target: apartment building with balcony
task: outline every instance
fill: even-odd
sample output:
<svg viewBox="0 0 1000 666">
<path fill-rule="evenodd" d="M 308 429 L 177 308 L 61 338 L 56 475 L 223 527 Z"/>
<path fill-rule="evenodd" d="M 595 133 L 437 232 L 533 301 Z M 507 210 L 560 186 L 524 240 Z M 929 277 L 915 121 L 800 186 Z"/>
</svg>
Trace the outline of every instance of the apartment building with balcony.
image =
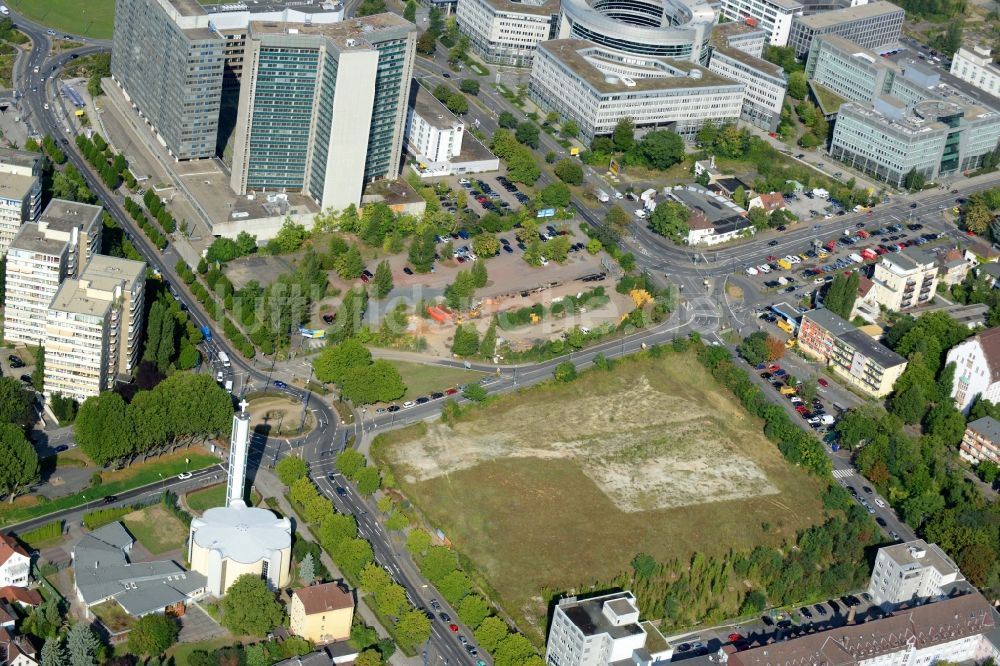
<svg viewBox="0 0 1000 666">
<path fill-rule="evenodd" d="M 903 357 L 872 338 L 838 315 L 825 309 L 816 309 L 803 313 L 798 332 L 798 344 L 803 353 L 826 363 L 833 373 L 861 391 L 874 397 L 883 397 L 891 392 L 894 384 L 906 368 L 907 362 Z"/>
<path fill-rule="evenodd" d="M 949 350 L 946 356 L 946 363 L 954 363 L 956 368 L 951 396 L 954 400 L 956 408 L 967 414 L 974 401 L 979 398 L 995 402 L 1000 401 L 1000 327 L 994 327 L 969 338 Z"/>
<path fill-rule="evenodd" d="M 885 255 L 875 266 L 872 278 L 872 286 L 865 295 L 856 301 L 851 317 L 858 316 L 869 321 L 875 321 L 883 309 L 893 312 L 902 311 L 921 305 L 927 304 L 934 298 L 939 277 L 938 265 L 935 258 L 918 248 L 910 247 L 898 253 Z"/>
<path fill-rule="evenodd" d="M 40 154 L 4 148 L 0 150 L 0 258 L 4 254 L 23 223 L 36 221 L 41 209 L 41 168 L 42 160 Z"/>
<path fill-rule="evenodd" d="M 1000 422 L 988 416 L 968 423 L 960 445 L 960 456 L 975 466 L 986 460 L 1000 465 Z"/>
<path fill-rule="evenodd" d="M 137 364 L 143 317 L 145 272 L 146 263 L 101 255 L 91 260 L 78 279 L 68 279 L 63 282 L 48 307 L 44 342 L 45 350 L 44 391 L 47 400 L 57 393 L 82 401 L 111 388 L 119 374 L 128 374 Z"/>
<path fill-rule="evenodd" d="M 899 543 L 880 548 L 876 557 L 867 592 L 872 596 L 873 602 L 889 609 L 905 603 L 910 604 L 922 603 L 943 598 L 946 594 L 946 587 L 965 579 L 958 567 L 939 546 L 918 539 L 904 543 Z"/>
</svg>

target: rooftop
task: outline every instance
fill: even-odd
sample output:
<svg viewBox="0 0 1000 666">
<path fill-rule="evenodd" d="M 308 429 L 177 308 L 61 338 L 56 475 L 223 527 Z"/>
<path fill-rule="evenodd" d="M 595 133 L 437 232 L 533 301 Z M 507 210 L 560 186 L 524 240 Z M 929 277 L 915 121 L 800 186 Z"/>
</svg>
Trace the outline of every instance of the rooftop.
<svg viewBox="0 0 1000 666">
<path fill-rule="evenodd" d="M 897 253 L 883 256 L 883 261 L 894 265 L 905 271 L 911 271 L 926 268 L 933 268 L 935 263 L 934 258 L 919 248 L 913 247 L 908 247 Z"/>
<path fill-rule="evenodd" d="M 620 600 L 634 604 L 634 598 L 631 592 L 620 592 L 582 600 L 571 598 L 559 602 L 558 610 L 563 612 L 572 623 L 586 636 L 592 636 L 607 634 L 613 639 L 618 639 L 643 633 L 641 626 L 637 623 L 633 623 L 618 625 L 613 624 L 603 612 L 605 603 Z"/>
<path fill-rule="evenodd" d="M 921 539 L 883 547 L 879 550 L 901 567 L 907 567 L 913 565 L 921 567 L 932 567 L 942 574 L 953 574 L 959 571 L 958 566 L 935 544 L 929 544 Z"/>
<path fill-rule="evenodd" d="M 432 94 L 417 82 L 413 86 L 411 94 L 411 104 L 416 114 L 433 127 L 440 129 L 452 129 L 464 125 L 449 109 Z"/>
<path fill-rule="evenodd" d="M 291 522 L 286 518 L 279 518 L 269 510 L 247 506 L 239 500 L 234 500 L 229 506 L 209 508 L 201 517 L 193 520 L 191 526 L 192 538 L 197 546 L 218 552 L 222 558 L 245 564 L 254 564 L 276 552 L 291 546 Z"/>
<path fill-rule="evenodd" d="M 898 612 L 890 616 L 854 625 L 849 625 L 731 654 L 728 663 L 732 666 L 786 666 L 792 664 L 822 664 L 844 666 L 871 662 L 879 656 L 910 650 L 917 650 L 993 631 L 995 627 L 994 615 L 989 604 L 981 594 L 974 592 L 968 594 Z"/>
<path fill-rule="evenodd" d="M 0 165 L 7 164 L 21 167 L 34 168 L 35 164 L 41 160 L 41 154 L 39 153 L 6 148 L 0 148 Z"/>
<path fill-rule="evenodd" d="M 988 416 L 986 416 L 971 422 L 967 425 L 967 429 L 982 436 L 986 439 L 992 442 L 1000 443 L 1000 422 Z"/>
<path fill-rule="evenodd" d="M 37 223 L 28 223 L 21 226 L 10 245 L 10 249 L 15 250 L 59 256 L 65 253 L 68 246 L 65 240 L 50 239 L 39 227 Z"/>
<path fill-rule="evenodd" d="M 785 73 L 783 68 L 775 64 L 761 58 L 756 57 L 736 48 L 721 45 L 714 47 L 714 51 L 733 59 L 757 70 L 778 78 L 785 79 Z"/>
<path fill-rule="evenodd" d="M 78 227 L 87 232 L 91 232 L 95 223 L 100 224 L 103 208 L 99 206 L 58 199 L 52 199 L 43 211 L 39 219 L 40 222 L 44 222 L 53 230 L 68 231 L 74 227 Z"/>
<path fill-rule="evenodd" d="M 484 0 L 496 10 L 500 12 L 504 12 L 539 15 L 554 15 L 559 14 L 560 0 L 531 0 L 524 2 L 513 0 Z"/>
<path fill-rule="evenodd" d="M 993 327 L 977 334 L 976 336 L 965 341 L 960 344 L 967 344 L 973 342 L 978 342 L 981 347 L 991 375 L 991 381 L 994 382 L 1000 381 L 1000 327 Z"/>
<path fill-rule="evenodd" d="M 318 584 L 294 590 L 293 595 L 299 598 L 303 605 L 306 614 L 313 614 L 327 611 L 354 608 L 354 599 L 351 593 L 343 589 L 335 582 L 322 584 Z"/>
<path fill-rule="evenodd" d="M 416 30 L 414 25 L 395 13 L 386 12 L 367 16 L 350 19 L 334 23 L 285 23 L 270 21 L 251 21 L 249 32 L 255 38 L 266 36 L 284 36 L 291 37 L 312 36 L 330 39 L 341 49 L 372 49 L 372 43 L 391 38 L 400 33 L 408 33 Z"/>
<path fill-rule="evenodd" d="M 837 336 L 841 340 L 847 343 L 856 350 L 860 350 L 863 354 L 873 360 L 883 369 L 893 368 L 906 363 L 906 359 L 860 330 L 856 329 Z"/>
<path fill-rule="evenodd" d="M 126 554 L 135 541 L 120 522 L 115 522 L 84 535 L 73 550 L 75 584 L 82 600 L 89 606 L 113 597 L 130 615 L 140 616 L 187 599 L 190 595 L 205 587 L 206 579 L 202 574 L 187 571 L 173 561 L 130 562 Z"/>
<path fill-rule="evenodd" d="M 110 309 L 112 302 L 111 298 L 105 296 L 103 291 L 90 290 L 87 281 L 72 279 L 66 279 L 60 286 L 48 309 L 64 312 L 95 317 L 104 317 Z"/>
<path fill-rule="evenodd" d="M 24 557 L 29 557 L 27 552 L 19 543 L 16 539 L 6 534 L 0 535 L 0 565 L 6 562 L 13 554 L 18 554 Z"/>
<path fill-rule="evenodd" d="M 836 26 L 842 23 L 895 13 L 904 13 L 903 9 L 885 0 L 878 0 L 868 4 L 823 12 L 806 16 L 796 17 L 794 20 L 814 30 L 820 30 Z"/>
<path fill-rule="evenodd" d="M 24 175 L 0 172 L 0 198 L 18 201 L 22 201 L 27 198 L 31 191 L 37 181 L 36 177 Z"/>
<path fill-rule="evenodd" d="M 330 2 L 307 3 L 300 0 L 247 0 L 243 2 L 236 0 L 229 2 L 214 2 L 210 0 L 164 0 L 184 16 L 200 16 L 208 14 L 227 12 L 249 11 L 253 14 L 280 12 L 289 9 L 304 13 L 311 13 L 331 11 Z"/>
<path fill-rule="evenodd" d="M 720 223 L 726 222 L 735 217 L 742 217 L 743 210 L 734 203 L 699 186 L 690 185 L 674 187 L 669 190 L 668 195 L 684 205 L 693 211 L 699 211 L 705 216 L 705 221 L 714 226 Z"/>
<path fill-rule="evenodd" d="M 123 280 L 127 291 L 133 285 L 140 282 L 144 282 L 146 273 L 146 263 L 142 261 L 137 261 L 105 255 L 95 254 L 88 262 L 81 275 L 81 279 L 91 280 L 96 284 L 101 280 L 105 281 L 109 279 L 116 281 Z"/>
<path fill-rule="evenodd" d="M 640 78 L 627 78 L 606 74 L 597 67 L 586 55 L 595 60 L 606 59 L 619 60 L 625 57 L 621 54 L 586 40 L 572 39 L 560 39 L 541 42 L 538 46 L 538 50 L 549 54 L 592 88 L 601 94 L 646 92 L 660 90 L 698 88 L 723 85 L 742 86 L 737 82 L 721 76 L 699 65 L 686 61 L 657 57 L 627 54 L 627 66 L 631 68 L 646 68 L 657 75 Z"/>
<path fill-rule="evenodd" d="M 856 329 L 854 325 L 830 310 L 822 308 L 811 310 L 806 312 L 803 316 L 834 336 L 838 337 L 843 334 Z"/>
</svg>

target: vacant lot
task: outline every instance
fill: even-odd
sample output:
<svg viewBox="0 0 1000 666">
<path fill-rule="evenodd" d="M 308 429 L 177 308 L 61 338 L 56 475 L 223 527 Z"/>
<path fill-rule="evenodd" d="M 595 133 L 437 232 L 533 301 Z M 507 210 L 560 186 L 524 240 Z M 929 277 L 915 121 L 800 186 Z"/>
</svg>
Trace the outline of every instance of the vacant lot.
<svg viewBox="0 0 1000 666">
<path fill-rule="evenodd" d="M 589 372 L 572 384 L 543 386 L 504 398 L 484 409 L 474 411 L 452 429 L 441 423 L 420 425 L 384 436 L 375 454 L 390 465 L 404 489 L 435 525 L 442 528 L 460 551 L 468 555 L 502 597 L 507 611 L 540 629 L 546 611 L 541 591 L 560 591 L 612 577 L 628 569 L 634 555 L 644 551 L 662 560 L 778 542 L 821 518 L 820 483 L 785 463 L 776 447 L 762 436 L 760 422 L 746 414 L 697 362 L 692 354 L 666 354 L 661 360 L 635 359 L 621 364 L 613 373 Z"/>
<path fill-rule="evenodd" d="M 155 504 L 143 509 L 130 513 L 123 518 L 123 522 L 136 539 L 154 555 L 162 554 L 182 547 L 188 535 L 188 531 L 184 524 L 172 514 L 161 504 Z"/>
<path fill-rule="evenodd" d="M 92 0 L 82 3 L 77 0 L 10 0 L 6 3 L 12 9 L 30 19 L 59 31 L 97 39 L 110 39 L 112 34 L 115 0 Z"/>
<path fill-rule="evenodd" d="M 413 363 L 394 360 L 393 364 L 399 371 L 407 390 L 404 399 L 413 399 L 438 391 L 442 392 L 446 389 L 470 382 L 478 381 L 484 374 L 459 368 Z"/>
</svg>

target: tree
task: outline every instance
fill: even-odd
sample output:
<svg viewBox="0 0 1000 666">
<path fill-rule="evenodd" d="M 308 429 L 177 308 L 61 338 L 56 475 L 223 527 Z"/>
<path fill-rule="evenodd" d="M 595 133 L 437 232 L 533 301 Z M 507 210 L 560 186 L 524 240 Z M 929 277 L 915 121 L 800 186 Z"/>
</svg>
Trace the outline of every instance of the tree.
<svg viewBox="0 0 1000 666">
<path fill-rule="evenodd" d="M 612 134 L 612 140 L 615 149 L 620 152 L 627 152 L 633 148 L 635 144 L 634 131 L 634 122 L 631 118 L 625 117 L 618 121 Z"/>
<path fill-rule="evenodd" d="M 440 83 L 432 91 L 433 96 L 443 103 L 446 102 L 454 90 L 446 83 Z"/>
<path fill-rule="evenodd" d="M 0 423 L 0 459 L 3 463 L 0 467 L 0 494 L 7 495 L 12 502 L 17 495 L 26 490 L 32 485 L 39 480 L 40 469 L 38 455 L 34 448 L 26 438 L 23 429 L 11 423 Z"/>
<path fill-rule="evenodd" d="M 680 242 L 686 239 L 689 231 L 688 221 L 690 212 L 682 203 L 671 201 L 659 203 L 649 218 L 649 226 L 651 230 L 676 242 Z"/>
<path fill-rule="evenodd" d="M 354 661 L 354 666 L 382 666 L 383 662 L 383 657 L 379 651 L 372 649 L 363 650 Z"/>
<path fill-rule="evenodd" d="M 492 358 L 496 352 L 496 346 L 497 336 L 496 334 L 497 320 L 495 316 L 491 321 L 480 343 L 480 354 L 487 358 Z"/>
<path fill-rule="evenodd" d="M 408 252 L 408 258 L 414 270 L 418 273 L 428 273 L 432 270 L 435 259 L 436 249 L 433 231 L 429 231 L 414 239 L 411 243 Z"/>
<path fill-rule="evenodd" d="M 922 190 L 926 183 L 926 178 L 923 172 L 919 171 L 915 168 L 911 168 L 904 178 L 904 187 L 909 190 L 912 191 Z"/>
<path fill-rule="evenodd" d="M 788 80 L 788 94 L 794 99 L 803 101 L 808 93 L 807 83 L 805 74 L 801 71 L 790 73 Z"/>
<path fill-rule="evenodd" d="M 462 392 L 463 397 L 477 403 L 482 403 L 487 399 L 488 395 L 485 388 L 477 383 L 472 384 L 468 384 Z"/>
<path fill-rule="evenodd" d="M 367 367 L 372 361 L 371 353 L 366 347 L 356 340 L 350 339 L 338 345 L 326 347 L 313 361 L 314 372 L 318 380 L 327 383 L 342 384 L 350 372 L 360 367 Z"/>
<path fill-rule="evenodd" d="M 541 191 L 539 195 L 541 201 L 544 205 L 552 207 L 565 207 L 569 205 L 571 198 L 571 192 L 566 184 L 559 182 L 554 182 L 545 186 Z"/>
<path fill-rule="evenodd" d="M 495 616 L 491 616 L 484 619 L 480 625 L 474 632 L 475 637 L 480 646 L 488 652 L 493 652 L 501 641 L 508 636 L 509 632 L 506 624 L 499 618 Z"/>
<path fill-rule="evenodd" d="M 494 662 L 495 666 L 528 666 L 527 662 L 535 653 L 534 649 L 526 637 L 518 633 L 511 633 L 499 642 L 494 653 Z"/>
<path fill-rule="evenodd" d="M 485 263 L 481 258 L 474 262 L 470 272 L 470 278 L 475 288 L 482 288 L 486 286 L 488 282 L 488 274 Z"/>
<path fill-rule="evenodd" d="M 462 115 L 468 112 L 468 101 L 464 94 L 460 92 L 454 92 L 449 97 L 446 103 L 447 108 L 453 113 L 457 115 Z"/>
<path fill-rule="evenodd" d="M 223 613 L 222 624 L 236 635 L 264 636 L 274 627 L 280 625 L 283 619 L 284 612 L 273 592 L 269 590 L 265 581 L 257 575 L 243 574 L 232 583 L 222 600 L 221 605 Z"/>
<path fill-rule="evenodd" d="M 913 383 L 901 392 L 894 395 L 891 401 L 891 412 L 908 424 L 918 423 L 922 419 L 928 408 L 928 399 L 922 386 L 917 383 Z"/>
<path fill-rule="evenodd" d="M 508 111 L 502 111 L 498 117 L 498 124 L 500 128 L 510 129 L 514 129 L 517 127 L 518 121 L 515 115 Z"/>
<path fill-rule="evenodd" d="M 494 234 L 484 233 L 477 236 L 473 239 L 472 246 L 473 252 L 480 257 L 492 257 L 499 253 L 500 243 Z"/>
<path fill-rule="evenodd" d="M 579 185 L 583 183 L 584 179 L 584 171 L 579 161 L 567 158 L 558 162 L 554 168 L 555 175 L 562 181 L 571 185 Z"/>
<path fill-rule="evenodd" d="M 556 366 L 554 370 L 554 378 L 558 381 L 566 383 L 573 381 L 577 378 L 577 373 L 575 365 L 569 361 L 564 361 Z"/>
<path fill-rule="evenodd" d="M 490 613 L 490 607 L 487 601 L 477 594 L 470 594 L 462 598 L 457 607 L 458 618 L 465 624 L 475 630 Z"/>
<path fill-rule="evenodd" d="M 396 624 L 396 635 L 401 645 L 410 648 L 414 647 L 428 640 L 431 632 L 431 622 L 422 611 L 415 609 L 410 609 L 402 614 L 399 620 Z"/>
<path fill-rule="evenodd" d="M 406 392 L 406 387 L 396 367 L 388 361 L 380 359 L 364 368 L 356 368 L 349 372 L 343 383 L 342 390 L 343 396 L 357 404 L 371 404 L 377 402 L 389 402 L 399 398 Z"/>
<path fill-rule="evenodd" d="M 579 134 L 579 126 L 576 120 L 572 119 L 568 119 L 562 124 L 561 133 L 565 138 L 576 138 Z"/>
<path fill-rule="evenodd" d="M 459 89 L 464 93 L 475 96 L 479 94 L 480 88 L 479 80 L 468 78 L 463 80 L 460 82 Z"/>
<path fill-rule="evenodd" d="M 407 550 L 413 555 L 420 555 L 424 553 L 430 545 L 431 541 L 430 535 L 424 530 L 419 528 L 414 528 L 407 535 L 406 546 Z"/>
<path fill-rule="evenodd" d="M 480 342 L 478 330 L 471 324 L 465 324 L 456 328 L 452 346 L 452 354 L 459 357 L 470 357 L 478 355 L 479 351 Z"/>
<path fill-rule="evenodd" d="M 639 553 L 633 559 L 631 563 L 634 572 L 637 578 L 647 579 L 652 577 L 656 573 L 658 566 L 654 557 L 645 553 Z"/>
<path fill-rule="evenodd" d="M 290 487 L 295 481 L 308 475 L 308 464 L 298 456 L 288 455 L 281 459 L 275 467 L 275 472 L 279 479 L 286 487 Z"/>
<path fill-rule="evenodd" d="M 128 647 L 130 652 L 135 655 L 158 656 L 164 654 L 168 648 L 176 642 L 179 631 L 176 621 L 159 613 L 151 613 L 141 617 L 133 624 L 128 636 Z"/>
<path fill-rule="evenodd" d="M 384 0 L 362 0 L 355 13 L 356 16 L 360 17 L 383 13 L 386 11 L 386 6 Z"/>
<path fill-rule="evenodd" d="M 523 121 L 518 124 L 515 134 L 517 141 L 533 149 L 537 149 L 540 143 L 538 126 L 534 123 L 530 121 Z"/>
<path fill-rule="evenodd" d="M 337 455 L 336 460 L 336 466 L 341 473 L 349 478 L 353 478 L 357 470 L 366 465 L 365 455 L 355 449 L 346 449 Z"/>
<path fill-rule="evenodd" d="M 740 355 L 750 364 L 756 366 L 768 360 L 767 333 L 760 331 L 751 334 L 742 340 L 738 348 Z"/>
<path fill-rule="evenodd" d="M 299 564 L 299 577 L 302 583 L 307 586 L 311 585 L 316 580 L 315 566 L 315 562 L 311 552 L 307 552 Z"/>
<path fill-rule="evenodd" d="M 352 280 L 358 278 L 365 268 L 364 262 L 359 250 L 356 246 L 351 246 L 347 251 L 336 257 L 334 261 L 335 269 L 339 277 L 345 280 Z"/>
<path fill-rule="evenodd" d="M 89 627 L 84 622 L 77 622 L 72 625 L 67 635 L 67 650 L 69 654 L 69 662 L 71 666 L 97 666 L 97 655 L 101 646 L 97 637 Z"/>
<path fill-rule="evenodd" d="M 376 605 L 380 613 L 385 616 L 392 617 L 396 617 L 400 612 L 408 603 L 405 589 L 400 585 L 395 583 L 391 583 L 377 588 L 374 592 Z"/>
<path fill-rule="evenodd" d="M 375 297 L 381 299 L 387 296 L 392 290 L 394 286 L 392 272 L 388 261 L 384 260 L 378 264 L 375 272 L 373 282 Z"/>
<path fill-rule="evenodd" d="M 857 297 L 860 279 L 858 273 L 853 271 L 847 275 L 840 274 L 836 275 L 829 285 L 823 305 L 829 310 L 845 319 L 849 319 Z"/>
<path fill-rule="evenodd" d="M 992 215 L 990 210 L 981 197 L 973 196 L 969 200 L 964 209 L 963 214 L 963 218 L 965 229 L 977 235 L 985 235 L 992 220 Z"/>
<path fill-rule="evenodd" d="M 41 650 L 40 666 L 68 666 L 69 661 L 67 653 L 62 644 L 62 639 L 58 637 L 53 637 L 45 641 Z"/>
<path fill-rule="evenodd" d="M 685 153 L 683 139 L 677 134 L 668 130 L 655 130 L 646 134 L 639 143 L 638 148 L 641 155 L 647 166 L 655 169 L 664 170 L 683 160 Z"/>
<path fill-rule="evenodd" d="M 366 466 L 357 471 L 354 478 L 357 484 L 358 492 L 367 497 L 375 493 L 381 487 L 381 476 L 377 468 Z"/>
<path fill-rule="evenodd" d="M 34 358 L 35 362 L 35 366 L 32 375 L 32 386 L 36 391 L 41 392 L 44 390 L 44 378 L 45 356 L 45 350 L 44 345 L 39 345 L 36 349 Z"/>
<path fill-rule="evenodd" d="M 414 0 L 407 0 L 406 4 L 404 8 L 403 17 L 412 23 L 416 23 L 416 18 L 417 2 Z"/>
</svg>

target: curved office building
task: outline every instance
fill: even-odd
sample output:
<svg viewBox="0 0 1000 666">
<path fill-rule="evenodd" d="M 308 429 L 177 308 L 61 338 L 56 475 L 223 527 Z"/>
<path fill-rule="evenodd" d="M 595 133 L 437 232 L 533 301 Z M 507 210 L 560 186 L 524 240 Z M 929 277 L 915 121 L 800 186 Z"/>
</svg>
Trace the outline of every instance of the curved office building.
<svg viewBox="0 0 1000 666">
<path fill-rule="evenodd" d="M 643 55 L 676 58 L 705 63 L 708 61 L 708 39 L 715 20 L 715 12 L 706 0 L 563 0 L 560 14 L 559 39 L 573 38 L 585 40 L 620 51 Z"/>
</svg>

